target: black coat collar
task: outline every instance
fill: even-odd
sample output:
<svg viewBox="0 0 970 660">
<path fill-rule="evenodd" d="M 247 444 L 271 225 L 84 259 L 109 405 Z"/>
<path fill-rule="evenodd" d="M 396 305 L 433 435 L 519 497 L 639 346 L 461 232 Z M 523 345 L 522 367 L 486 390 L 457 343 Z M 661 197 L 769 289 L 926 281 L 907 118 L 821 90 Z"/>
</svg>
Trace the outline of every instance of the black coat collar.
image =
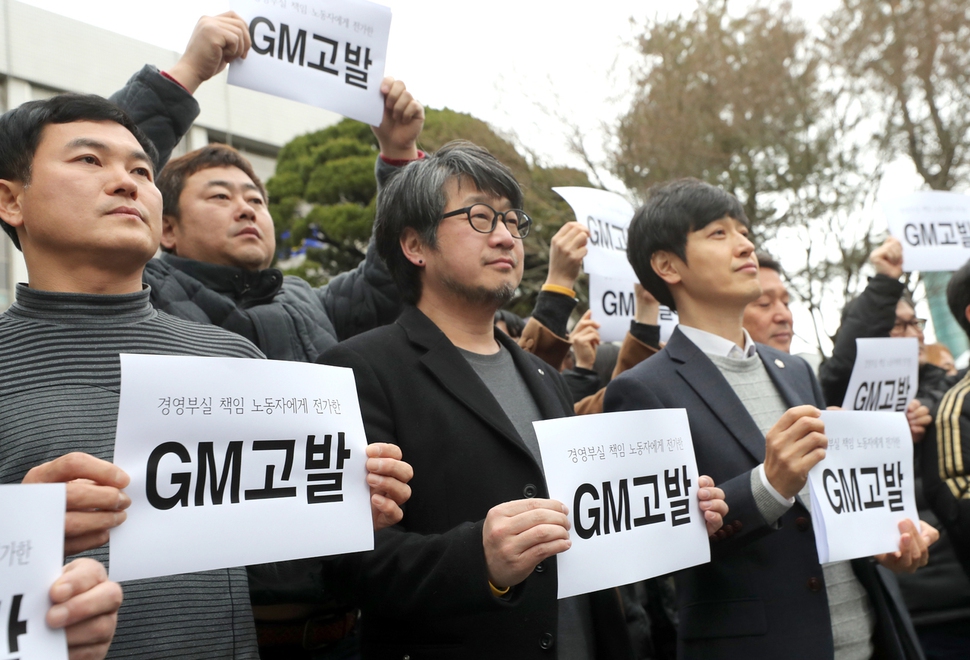
<svg viewBox="0 0 970 660">
<path fill-rule="evenodd" d="M 424 352 L 420 360 L 442 387 L 505 439 L 513 443 L 532 459 L 533 457 L 504 410 L 456 347 L 428 317 L 415 307 L 407 305 L 397 321 L 404 330 L 409 340 Z M 496 332 L 496 338 L 511 354 L 516 367 L 526 383 L 544 420 L 569 415 L 557 393 L 550 368 L 522 350 L 512 339 L 500 332 Z"/>
</svg>

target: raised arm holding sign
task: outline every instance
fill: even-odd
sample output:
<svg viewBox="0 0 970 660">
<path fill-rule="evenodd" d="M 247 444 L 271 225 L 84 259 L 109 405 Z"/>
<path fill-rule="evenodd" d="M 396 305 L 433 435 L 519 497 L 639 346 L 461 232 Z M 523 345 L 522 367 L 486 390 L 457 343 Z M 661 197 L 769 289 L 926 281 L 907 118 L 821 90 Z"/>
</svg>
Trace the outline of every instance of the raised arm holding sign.
<svg viewBox="0 0 970 660">
<path fill-rule="evenodd" d="M 232 7 L 246 21 L 253 50 L 244 62 L 238 60 L 230 66 L 229 83 L 335 111 L 344 116 L 375 125 L 381 124 L 382 102 L 379 82 L 383 77 L 391 15 L 389 8 L 362 0 L 308 0 L 302 3 L 264 3 L 257 0 L 233 0 Z"/>
</svg>

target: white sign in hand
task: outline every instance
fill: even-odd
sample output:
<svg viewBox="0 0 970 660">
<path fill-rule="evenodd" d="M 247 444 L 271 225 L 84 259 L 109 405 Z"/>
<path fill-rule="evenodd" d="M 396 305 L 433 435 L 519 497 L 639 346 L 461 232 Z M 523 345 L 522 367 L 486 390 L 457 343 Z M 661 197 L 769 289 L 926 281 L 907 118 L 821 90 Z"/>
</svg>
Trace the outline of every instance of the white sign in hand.
<svg viewBox="0 0 970 660">
<path fill-rule="evenodd" d="M 628 280 L 610 278 L 594 274 L 589 274 L 589 306 L 592 311 L 592 318 L 601 324 L 599 331 L 601 341 L 605 342 L 622 341 L 629 330 L 631 321 L 635 320 L 636 302 L 634 284 Z M 659 311 L 660 342 L 667 342 L 678 322 L 678 314 L 662 304 Z"/>
<path fill-rule="evenodd" d="M 970 196 L 964 194 L 944 191 L 921 191 L 881 203 L 886 217 L 890 234 L 899 240 L 903 248 L 903 267 L 905 271 L 953 271 L 958 269 L 970 259 Z"/>
<path fill-rule="evenodd" d="M 697 504 L 698 476 L 686 410 L 674 409 L 597 414 L 534 422 L 550 497 L 564 503 L 569 508 L 571 549 L 557 556 L 559 599 L 639 581 L 710 561 L 710 548 L 704 517 Z M 610 438 L 604 443 L 595 438 Z"/>
<path fill-rule="evenodd" d="M 110 533 L 110 574 L 117 581 L 368 550 L 374 548 L 369 488 L 366 482 L 366 442 L 352 369 L 283 361 L 122 354 L 122 381 L 114 462 L 132 478 L 126 491 L 132 501 L 126 521 Z"/>
<path fill-rule="evenodd" d="M 809 471 L 812 512 L 819 562 L 824 563 L 854 559 L 898 550 L 900 538 L 898 523 L 907 517 L 919 526 L 914 490 L 913 451 L 911 436 L 905 414 L 890 412 L 867 412 L 823 411 L 821 416 L 829 442 L 826 457 Z"/>
<path fill-rule="evenodd" d="M 0 485 L 0 568 L 0 658 L 16 658 L 20 660 L 68 660 L 67 643 L 64 629 L 49 629 L 45 619 L 51 605 L 49 590 L 62 573 L 65 529 L 66 488 L 64 484 Z"/>
<path fill-rule="evenodd" d="M 387 7 L 363 0 L 232 0 L 230 7 L 248 23 L 253 46 L 246 58 L 234 61 L 229 65 L 228 83 L 334 111 L 342 115 L 376 126 L 382 122 L 384 101 L 380 88 L 383 78 L 392 11 Z"/>
<path fill-rule="evenodd" d="M 909 403 L 915 396 L 918 384 L 919 344 L 916 337 L 899 337 L 895 338 L 856 338 L 856 358 L 842 405 L 843 409 L 849 411 L 886 411 L 905 412 Z"/>
<path fill-rule="evenodd" d="M 589 229 L 590 235 L 583 264 L 585 272 L 623 280 L 631 283 L 638 280 L 627 258 L 627 231 L 635 210 L 628 201 L 618 194 L 598 189 L 581 187 L 557 187 L 552 190 L 563 197 L 573 210 L 577 220 Z"/>
</svg>

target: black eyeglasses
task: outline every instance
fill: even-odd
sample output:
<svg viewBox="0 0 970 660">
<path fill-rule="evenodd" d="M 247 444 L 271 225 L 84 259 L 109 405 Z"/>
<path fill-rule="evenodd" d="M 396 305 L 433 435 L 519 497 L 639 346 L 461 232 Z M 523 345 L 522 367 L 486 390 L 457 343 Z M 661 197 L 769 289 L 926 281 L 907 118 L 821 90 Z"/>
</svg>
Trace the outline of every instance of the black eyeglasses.
<svg viewBox="0 0 970 660">
<path fill-rule="evenodd" d="M 924 331 L 927 321 L 926 319 L 916 318 L 905 320 L 897 318 L 893 328 L 905 331 L 906 327 L 913 327 L 920 331 Z"/>
<path fill-rule="evenodd" d="M 527 236 L 532 226 L 532 219 L 521 209 L 511 209 L 504 212 L 497 211 L 488 205 L 480 203 L 444 214 L 441 219 L 466 214 L 469 223 L 474 230 L 480 233 L 489 234 L 493 232 L 500 218 L 504 223 L 512 237 L 521 239 Z"/>
</svg>

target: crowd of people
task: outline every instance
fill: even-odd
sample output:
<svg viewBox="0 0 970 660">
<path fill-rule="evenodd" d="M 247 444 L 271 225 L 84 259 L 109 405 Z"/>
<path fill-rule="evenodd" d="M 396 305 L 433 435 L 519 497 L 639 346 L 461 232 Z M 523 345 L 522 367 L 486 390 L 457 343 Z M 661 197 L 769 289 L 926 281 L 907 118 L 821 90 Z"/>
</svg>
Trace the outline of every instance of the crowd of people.
<svg viewBox="0 0 970 660">
<path fill-rule="evenodd" d="M 200 20 L 182 58 L 167 72 L 146 65 L 111 99 L 69 93 L 23 104 L 0 117 L 0 224 L 26 260 L 28 279 L 0 320 L 0 483 L 67 483 L 64 572 L 50 590 L 49 626 L 66 628 L 71 660 L 110 658 L 302 659 L 375 658 L 726 658 L 970 658 L 970 439 L 961 435 L 970 423 L 969 381 L 923 342 L 922 325 L 904 282 L 901 244 L 891 237 L 870 256 L 876 274 L 845 310 L 832 354 L 817 373 L 791 350 L 793 323 L 782 264 L 754 249 L 743 207 L 732 195 L 695 179 L 674 181 L 653 189 L 630 223 L 627 253 L 637 277 L 635 317 L 619 349 L 601 342 L 589 311 L 568 331 L 589 230 L 567 222 L 552 240 L 548 277 L 527 320 L 503 310 L 523 278 L 523 240 L 533 227 L 519 184 L 507 166 L 475 144 L 457 140 L 430 154 L 418 149 L 425 111 L 400 80 L 383 80 L 384 117 L 373 130 L 381 149 L 375 163 L 378 197 L 373 236 L 361 264 L 317 289 L 272 267 L 277 248 L 266 188 L 241 153 L 216 143 L 171 160 L 172 151 L 200 111 L 193 92 L 251 46 L 246 22 L 232 12 Z M 365 430 L 375 547 L 370 552 L 114 583 L 104 571 L 110 530 L 125 523 L 129 477 L 111 463 L 121 383 L 119 352 L 315 362 L 353 368 Z M 696 504 L 710 536 L 711 562 L 651 581 L 558 600 L 556 556 L 571 548 L 568 508 L 549 496 L 533 422 L 581 413 L 686 408 L 699 472 Z M 842 403 L 860 337 L 904 337 L 920 340 L 919 387 L 906 412 L 917 456 L 919 521 L 902 521 L 898 551 L 865 559 L 819 564 L 806 476 L 829 446 L 819 412 Z M 947 293 L 951 311 L 970 336 L 970 263 L 954 274 Z M 680 322 L 665 345 L 660 341 L 659 306 L 677 311 Z"/>
</svg>

